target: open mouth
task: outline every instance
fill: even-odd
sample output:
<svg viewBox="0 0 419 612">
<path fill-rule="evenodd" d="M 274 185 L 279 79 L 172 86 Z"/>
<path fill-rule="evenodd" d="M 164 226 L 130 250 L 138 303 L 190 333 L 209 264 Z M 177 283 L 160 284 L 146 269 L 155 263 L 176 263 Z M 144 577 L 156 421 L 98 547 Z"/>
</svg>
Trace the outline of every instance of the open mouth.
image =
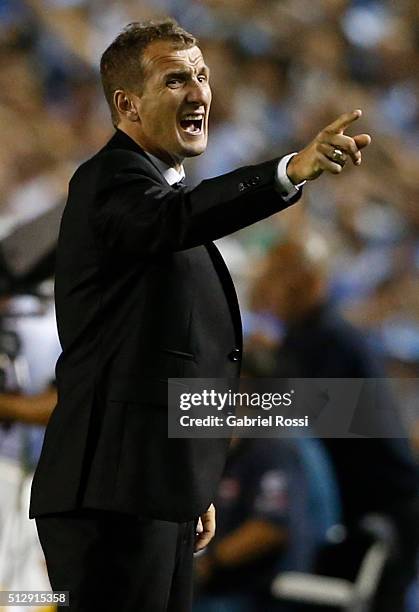
<svg viewBox="0 0 419 612">
<path fill-rule="evenodd" d="M 190 114 L 192 115 L 187 115 L 180 120 L 180 125 L 181 129 L 189 134 L 195 135 L 199 135 L 203 133 L 203 129 L 204 115 L 194 115 Z"/>
</svg>

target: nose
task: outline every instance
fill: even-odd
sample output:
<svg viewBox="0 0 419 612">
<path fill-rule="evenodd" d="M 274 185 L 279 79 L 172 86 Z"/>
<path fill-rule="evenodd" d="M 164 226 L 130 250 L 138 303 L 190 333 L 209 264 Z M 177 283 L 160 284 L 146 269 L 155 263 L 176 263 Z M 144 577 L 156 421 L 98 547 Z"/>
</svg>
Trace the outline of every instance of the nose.
<svg viewBox="0 0 419 612">
<path fill-rule="evenodd" d="M 186 101 L 190 103 L 201 104 L 207 104 L 211 97 L 211 92 L 209 86 L 207 82 L 201 82 L 197 79 L 190 79 L 186 99 Z"/>
</svg>

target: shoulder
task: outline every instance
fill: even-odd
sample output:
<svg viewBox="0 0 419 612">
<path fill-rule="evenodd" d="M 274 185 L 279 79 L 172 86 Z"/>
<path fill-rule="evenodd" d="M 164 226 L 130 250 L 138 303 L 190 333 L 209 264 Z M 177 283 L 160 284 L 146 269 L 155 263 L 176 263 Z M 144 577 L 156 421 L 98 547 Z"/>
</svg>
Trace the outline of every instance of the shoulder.
<svg viewBox="0 0 419 612">
<path fill-rule="evenodd" d="M 343 359 L 352 370 L 352 376 L 367 377 L 379 377 L 382 369 L 378 357 L 368 336 L 345 319 L 337 312 L 333 312 L 328 314 L 322 325 L 325 340 L 329 347 L 329 351 L 334 352 L 339 363 Z"/>
<path fill-rule="evenodd" d="M 365 352 L 369 350 L 369 344 L 367 339 L 360 329 L 359 329 L 354 326 L 337 311 L 331 311 L 326 314 L 321 325 L 324 335 L 331 341 L 342 347 L 346 346 L 348 350 Z"/>
<path fill-rule="evenodd" d="M 131 172 L 146 175 L 155 178 L 157 173 L 151 161 L 148 160 L 145 155 L 132 151 L 124 149 L 103 149 L 81 164 L 76 170 L 71 178 L 70 183 L 86 180 L 87 178 L 107 179 L 121 172 Z"/>
</svg>

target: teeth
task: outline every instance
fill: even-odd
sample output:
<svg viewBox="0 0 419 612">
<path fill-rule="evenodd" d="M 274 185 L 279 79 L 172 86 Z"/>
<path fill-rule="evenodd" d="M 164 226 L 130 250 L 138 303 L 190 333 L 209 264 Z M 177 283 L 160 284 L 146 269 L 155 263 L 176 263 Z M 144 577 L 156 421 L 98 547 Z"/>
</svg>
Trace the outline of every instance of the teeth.
<svg viewBox="0 0 419 612">
<path fill-rule="evenodd" d="M 182 117 L 180 121 L 183 122 L 189 121 L 192 123 L 185 126 L 181 126 L 186 132 L 193 134 L 197 134 L 201 133 L 203 125 L 204 114 L 195 113 L 191 113 Z"/>
</svg>

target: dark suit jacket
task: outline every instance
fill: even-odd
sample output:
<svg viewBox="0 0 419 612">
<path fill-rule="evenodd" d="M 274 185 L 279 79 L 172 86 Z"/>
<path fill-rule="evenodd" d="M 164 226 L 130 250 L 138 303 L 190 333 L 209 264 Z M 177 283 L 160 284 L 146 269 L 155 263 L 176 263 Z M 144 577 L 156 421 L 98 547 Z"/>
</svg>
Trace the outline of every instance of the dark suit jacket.
<svg viewBox="0 0 419 612">
<path fill-rule="evenodd" d="M 30 516 L 87 507 L 121 511 L 164 520 L 187 521 L 206 510 L 213 498 L 225 461 L 228 440 L 167 439 L 167 379 L 179 377 L 239 377 L 242 343 L 240 316 L 234 286 L 221 256 L 212 241 L 260 220 L 288 206 L 275 189 L 274 177 L 278 159 L 241 169 L 201 183 L 194 189 L 170 187 L 159 170 L 130 137 L 118 130 L 106 146 L 77 170 L 71 181 L 59 237 L 56 273 L 56 309 L 59 335 L 63 351 L 57 363 L 58 404 L 51 416 L 32 488 Z"/>
</svg>

